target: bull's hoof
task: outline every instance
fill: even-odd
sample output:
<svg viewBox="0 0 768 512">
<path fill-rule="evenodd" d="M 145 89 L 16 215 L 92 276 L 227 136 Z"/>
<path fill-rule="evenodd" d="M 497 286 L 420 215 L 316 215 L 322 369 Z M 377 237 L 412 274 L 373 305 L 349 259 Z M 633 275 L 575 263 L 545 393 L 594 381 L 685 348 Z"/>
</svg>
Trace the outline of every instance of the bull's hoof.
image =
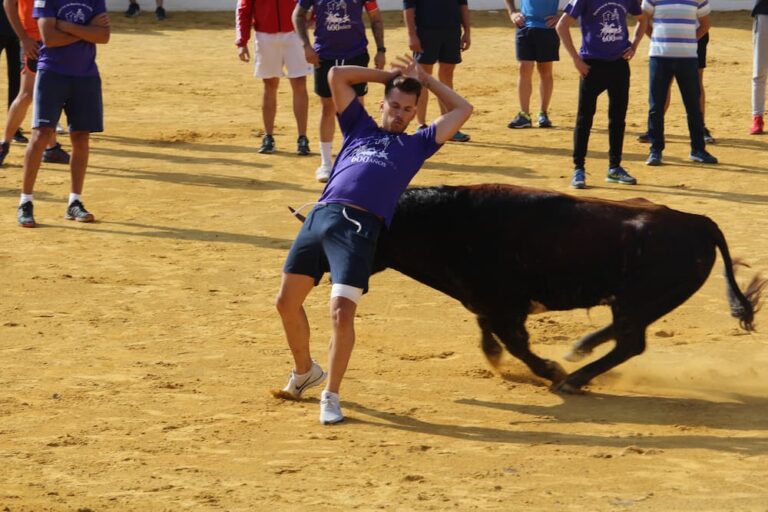
<svg viewBox="0 0 768 512">
<path fill-rule="evenodd" d="M 488 362 L 494 369 L 498 369 L 501 363 L 502 355 L 500 351 L 497 353 L 490 353 L 486 352 L 484 353 Z"/>
<path fill-rule="evenodd" d="M 577 387 L 568 383 L 565 379 L 561 381 L 553 384 L 550 388 L 551 391 L 562 394 L 575 395 L 582 395 L 587 393 L 581 387 Z"/>
<path fill-rule="evenodd" d="M 558 363 L 554 361 L 546 360 L 546 365 L 550 375 L 550 379 L 554 384 L 562 382 L 566 378 L 568 374 L 562 366 Z"/>
<path fill-rule="evenodd" d="M 574 346 L 569 352 L 564 355 L 564 359 L 570 362 L 578 362 L 582 360 L 591 354 L 591 351 L 580 350 L 577 346 Z"/>
</svg>

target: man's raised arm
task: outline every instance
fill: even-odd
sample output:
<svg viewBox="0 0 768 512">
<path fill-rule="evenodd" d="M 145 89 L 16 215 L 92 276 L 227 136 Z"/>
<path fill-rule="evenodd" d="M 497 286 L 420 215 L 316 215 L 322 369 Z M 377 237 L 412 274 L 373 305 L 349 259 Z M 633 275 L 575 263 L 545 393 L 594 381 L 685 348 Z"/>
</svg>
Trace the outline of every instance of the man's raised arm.
<svg viewBox="0 0 768 512">
<path fill-rule="evenodd" d="M 357 96 L 353 86 L 358 83 L 369 82 L 385 83 L 391 79 L 401 74 L 399 70 L 391 71 L 387 71 L 357 66 L 333 66 L 329 72 L 328 76 L 328 80 L 336 110 L 339 113 L 343 112 L 349 105 L 353 101 L 357 101 Z"/>
</svg>

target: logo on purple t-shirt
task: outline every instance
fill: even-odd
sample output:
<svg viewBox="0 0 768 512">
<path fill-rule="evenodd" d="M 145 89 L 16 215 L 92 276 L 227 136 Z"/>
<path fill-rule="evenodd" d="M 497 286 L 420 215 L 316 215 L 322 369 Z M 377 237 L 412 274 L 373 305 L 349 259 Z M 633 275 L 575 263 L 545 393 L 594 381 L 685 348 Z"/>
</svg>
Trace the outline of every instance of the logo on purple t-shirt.
<svg viewBox="0 0 768 512">
<path fill-rule="evenodd" d="M 580 52 L 581 57 L 586 59 L 609 60 L 619 59 L 630 45 L 626 20 L 627 14 L 638 15 L 642 13 L 639 0 L 570 0 L 564 11 L 573 18 L 579 18 L 583 36 L 582 45 Z"/>
<path fill-rule="evenodd" d="M 365 27 L 362 17 L 364 5 L 368 0 L 298 0 L 299 5 L 305 9 L 314 8 L 316 16 L 315 39 L 313 46 L 319 57 L 326 60 L 347 59 L 358 56 L 366 52 L 368 43 L 365 34 Z"/>
<path fill-rule="evenodd" d="M 50 71 L 69 76 L 93 76 L 98 75 L 98 69 L 95 62 L 96 52 L 96 44 L 82 40 L 67 45 L 50 48 L 43 44 L 40 49 L 38 64 L 38 69 Z M 34 4 L 33 16 L 37 19 L 42 18 L 53 18 L 81 25 L 88 25 L 93 17 L 106 12 L 105 0 L 36 0 Z"/>
</svg>

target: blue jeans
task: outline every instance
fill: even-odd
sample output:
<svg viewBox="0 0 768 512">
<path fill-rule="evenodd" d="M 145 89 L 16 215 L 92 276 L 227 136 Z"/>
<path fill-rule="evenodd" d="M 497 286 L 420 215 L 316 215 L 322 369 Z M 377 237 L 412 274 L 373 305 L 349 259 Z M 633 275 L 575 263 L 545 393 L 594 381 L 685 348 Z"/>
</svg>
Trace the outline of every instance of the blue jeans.
<svg viewBox="0 0 768 512">
<path fill-rule="evenodd" d="M 650 57 L 650 95 L 649 100 L 650 106 L 648 122 L 648 131 L 652 151 L 661 152 L 665 148 L 664 135 L 664 108 L 672 79 L 677 81 L 686 111 L 692 151 L 700 151 L 705 149 L 703 119 L 700 107 L 700 86 L 698 74 L 698 61 L 696 57 L 690 58 L 678 58 Z"/>
</svg>

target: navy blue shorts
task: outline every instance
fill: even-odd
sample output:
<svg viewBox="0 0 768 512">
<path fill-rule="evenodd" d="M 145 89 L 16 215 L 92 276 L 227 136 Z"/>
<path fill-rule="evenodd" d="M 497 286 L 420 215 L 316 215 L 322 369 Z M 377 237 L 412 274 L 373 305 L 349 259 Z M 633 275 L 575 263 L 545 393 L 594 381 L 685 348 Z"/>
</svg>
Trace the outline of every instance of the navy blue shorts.
<svg viewBox="0 0 768 512">
<path fill-rule="evenodd" d="M 422 48 L 422 53 L 414 53 L 415 60 L 421 64 L 433 65 L 437 62 L 449 64 L 457 64 L 462 61 L 461 54 L 461 26 L 454 27 L 456 28 L 440 29 L 418 29 L 418 35 Z"/>
<path fill-rule="evenodd" d="M 38 70 L 35 83 L 33 118 L 32 127 L 37 128 L 46 127 L 55 128 L 63 110 L 67 116 L 69 131 L 103 132 L 103 109 L 101 87 L 101 81 L 99 76 L 68 76 L 45 70 Z"/>
<path fill-rule="evenodd" d="M 328 73 L 333 66 L 338 65 L 352 65 L 364 67 L 368 66 L 371 57 L 367 52 L 358 56 L 347 59 L 320 59 L 320 66 L 315 68 L 314 75 L 315 83 L 314 90 L 317 95 L 324 98 L 329 98 L 332 96 L 328 81 Z M 367 95 L 367 83 L 360 83 L 353 86 L 357 96 L 361 97 Z"/>
<path fill-rule="evenodd" d="M 363 289 L 367 293 L 369 276 L 371 272 L 378 238 L 383 223 L 375 214 L 340 204 L 326 203 L 316 205 L 309 214 L 292 245 L 283 268 L 284 273 L 307 275 L 314 278 L 316 286 L 319 283 L 324 273 L 330 270 L 332 282 Z"/>
<path fill-rule="evenodd" d="M 560 41 L 555 29 L 546 28 L 532 28 L 524 27 L 516 29 L 516 43 L 517 61 L 524 61 L 549 62 L 559 61 L 559 53 Z"/>
</svg>

